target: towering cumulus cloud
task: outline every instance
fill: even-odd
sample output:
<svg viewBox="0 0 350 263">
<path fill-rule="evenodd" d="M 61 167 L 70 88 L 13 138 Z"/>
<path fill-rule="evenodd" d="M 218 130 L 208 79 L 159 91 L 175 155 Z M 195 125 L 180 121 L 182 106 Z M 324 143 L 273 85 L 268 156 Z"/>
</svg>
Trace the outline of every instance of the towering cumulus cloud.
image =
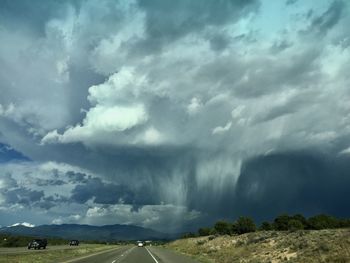
<svg viewBox="0 0 350 263">
<path fill-rule="evenodd" d="M 182 1 L 149 0 L 129 1 L 102 0 L 74 1 L 16 1 L 0 2 L 0 225 L 10 225 L 17 222 L 29 222 L 36 225 L 46 223 L 134 224 L 166 231 L 182 231 L 209 224 L 218 219 L 232 220 L 241 215 L 249 215 L 258 220 L 270 219 L 282 212 L 329 213 L 338 216 L 350 216 L 344 188 L 349 182 L 350 114 L 349 72 L 350 68 L 350 11 L 348 2 L 339 0 L 305 1 L 232 0 Z"/>
</svg>

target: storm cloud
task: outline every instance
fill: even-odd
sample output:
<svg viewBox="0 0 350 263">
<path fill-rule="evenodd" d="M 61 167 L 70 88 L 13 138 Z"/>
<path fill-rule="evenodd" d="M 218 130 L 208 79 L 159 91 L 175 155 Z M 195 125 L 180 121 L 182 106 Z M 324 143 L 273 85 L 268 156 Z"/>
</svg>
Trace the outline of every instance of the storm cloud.
<svg viewBox="0 0 350 263">
<path fill-rule="evenodd" d="M 43 223 L 135 224 L 165 231 L 192 230 L 220 219 L 232 220 L 241 215 L 249 215 L 260 221 L 284 212 L 312 214 L 322 212 L 340 216 L 350 216 L 344 187 L 348 185 L 350 134 L 349 77 L 350 57 L 348 25 L 350 21 L 349 5 L 344 1 L 281 1 L 274 3 L 268 0 L 148 1 L 3 1 L 0 8 L 0 175 L 0 225 L 20 222 Z"/>
</svg>

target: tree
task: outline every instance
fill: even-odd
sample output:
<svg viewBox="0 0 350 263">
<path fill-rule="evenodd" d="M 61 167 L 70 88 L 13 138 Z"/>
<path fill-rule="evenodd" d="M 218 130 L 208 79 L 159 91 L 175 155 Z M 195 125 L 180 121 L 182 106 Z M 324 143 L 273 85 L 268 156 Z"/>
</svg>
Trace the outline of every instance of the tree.
<svg viewBox="0 0 350 263">
<path fill-rule="evenodd" d="M 293 231 L 301 230 L 304 229 L 304 225 L 303 224 L 300 220 L 296 219 L 290 219 L 288 222 L 288 230 Z"/>
<path fill-rule="evenodd" d="M 273 225 L 275 230 L 283 231 L 284 230 L 288 230 L 288 223 L 290 219 L 289 215 L 287 214 L 283 214 L 274 219 L 274 223 Z"/>
<path fill-rule="evenodd" d="M 300 214 L 296 214 L 292 216 L 291 219 L 294 219 L 300 221 L 302 224 L 304 229 L 307 229 L 309 226 L 307 219 L 302 215 Z"/>
<path fill-rule="evenodd" d="M 223 235 L 227 234 L 231 234 L 232 228 L 231 224 L 225 221 L 219 221 L 215 223 L 214 228 L 217 234 Z"/>
<path fill-rule="evenodd" d="M 311 229 L 317 229 L 315 230 L 323 229 L 336 228 L 341 226 L 340 221 L 334 217 L 328 215 L 322 214 L 308 218 L 308 223 Z"/>
<path fill-rule="evenodd" d="M 201 236 L 207 236 L 211 234 L 212 233 L 212 229 L 208 227 L 203 227 L 205 228 L 201 228 L 198 230 L 198 234 Z"/>
<path fill-rule="evenodd" d="M 233 228 L 235 233 L 240 234 L 242 234 L 256 231 L 256 226 L 253 220 L 254 219 L 252 219 L 248 217 L 239 217 L 235 223 L 234 224 Z"/>
</svg>

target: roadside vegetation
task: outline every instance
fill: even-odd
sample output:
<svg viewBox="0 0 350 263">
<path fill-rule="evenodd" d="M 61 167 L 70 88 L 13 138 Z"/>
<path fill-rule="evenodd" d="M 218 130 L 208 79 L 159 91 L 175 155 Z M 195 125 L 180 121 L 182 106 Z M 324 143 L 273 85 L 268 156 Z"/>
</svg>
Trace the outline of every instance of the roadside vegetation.
<svg viewBox="0 0 350 263">
<path fill-rule="evenodd" d="M 30 241 L 34 239 L 39 237 L 28 236 L 24 236 L 9 234 L 0 233 L 0 247 L 26 247 Z M 126 245 L 133 244 L 137 241 L 130 240 L 132 241 L 112 241 L 106 242 L 108 241 L 94 240 L 79 240 L 81 245 L 82 244 L 90 244 L 111 245 Z M 50 237 L 44 237 L 47 239 L 48 243 L 48 248 L 49 246 L 62 245 L 68 245 L 70 240 L 66 239 Z M 160 241 L 157 243 L 163 243 L 166 241 Z"/>
<path fill-rule="evenodd" d="M 277 231 L 273 230 L 252 232 L 239 235 L 213 235 L 182 239 L 169 243 L 166 247 L 196 258 L 199 262 L 212 263 L 277 263 L 281 262 L 300 263 L 346 263 L 350 262 L 350 229 L 327 229 L 323 230 L 308 230 L 286 231 Z"/>
<path fill-rule="evenodd" d="M 77 258 L 96 253 L 104 251 L 109 249 L 118 248 L 118 246 L 114 245 L 92 244 L 86 244 L 81 246 L 73 248 L 68 247 L 62 249 L 52 250 L 48 249 L 44 250 L 40 250 L 33 252 L 24 252 L 15 254 L 11 253 L 6 254 L 6 253 L 0 255 L 0 263 L 8 263 L 12 262 L 25 263 L 30 263 L 34 262 L 38 263 L 57 262 L 64 262 L 74 258 Z"/>
<path fill-rule="evenodd" d="M 0 234 L 0 247 L 23 247 L 27 246 L 30 241 L 34 239 L 34 237 L 24 236 L 13 235 L 7 234 Z M 65 245 L 69 243 L 69 241 L 64 239 L 56 238 L 47 238 L 48 242 L 48 245 Z"/>
<path fill-rule="evenodd" d="M 182 239 L 170 243 L 165 246 L 196 258 L 201 262 L 230 263 L 240 262 L 261 263 L 269 263 L 288 262 L 295 263 L 299 262 L 316 263 L 322 262 L 326 263 L 343 263 L 350 262 L 350 220 L 346 219 L 338 219 L 334 217 L 326 215 L 319 215 L 307 218 L 299 214 L 290 216 L 285 214 L 277 217 L 271 222 L 263 222 L 258 228 L 251 218 L 245 217 L 240 217 L 235 222 L 220 221 L 216 222 L 212 227 L 200 228 L 197 233 L 188 233 L 184 235 Z"/>
<path fill-rule="evenodd" d="M 216 222 L 213 227 L 208 227 L 200 228 L 197 233 L 185 233 L 182 238 L 187 238 L 199 236 L 218 235 L 238 235 L 258 231 L 285 231 L 308 230 L 316 230 L 329 229 L 346 228 L 350 228 L 350 219 L 339 219 L 335 217 L 323 214 L 318 215 L 307 218 L 300 214 L 291 215 L 283 214 L 274 219 L 272 222 L 264 221 L 258 228 L 252 218 L 246 217 L 239 217 L 236 221 L 232 222 L 224 221 L 224 220 Z"/>
</svg>

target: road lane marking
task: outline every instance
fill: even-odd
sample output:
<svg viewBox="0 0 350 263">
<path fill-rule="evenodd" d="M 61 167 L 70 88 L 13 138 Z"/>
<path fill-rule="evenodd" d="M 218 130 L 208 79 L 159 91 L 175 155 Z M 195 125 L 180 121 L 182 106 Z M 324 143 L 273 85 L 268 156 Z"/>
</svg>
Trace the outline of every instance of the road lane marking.
<svg viewBox="0 0 350 263">
<path fill-rule="evenodd" d="M 159 263 L 157 260 L 147 248 L 145 246 L 145 248 L 147 251 L 151 256 L 156 263 Z"/>
<path fill-rule="evenodd" d="M 88 254 L 88 255 L 76 258 L 75 258 L 61 262 L 64 263 L 71 263 L 85 259 L 91 257 L 105 253 L 112 252 L 114 250 L 120 250 L 124 248 L 122 247 L 117 248 L 119 247 L 115 248 L 114 248 L 98 252 L 92 254 Z"/>
<path fill-rule="evenodd" d="M 127 255 L 136 247 L 133 247 L 129 249 L 123 253 L 121 255 L 111 262 L 112 263 L 116 263 L 123 258 L 121 257 L 124 257 L 124 254 L 126 256 Z"/>
</svg>

